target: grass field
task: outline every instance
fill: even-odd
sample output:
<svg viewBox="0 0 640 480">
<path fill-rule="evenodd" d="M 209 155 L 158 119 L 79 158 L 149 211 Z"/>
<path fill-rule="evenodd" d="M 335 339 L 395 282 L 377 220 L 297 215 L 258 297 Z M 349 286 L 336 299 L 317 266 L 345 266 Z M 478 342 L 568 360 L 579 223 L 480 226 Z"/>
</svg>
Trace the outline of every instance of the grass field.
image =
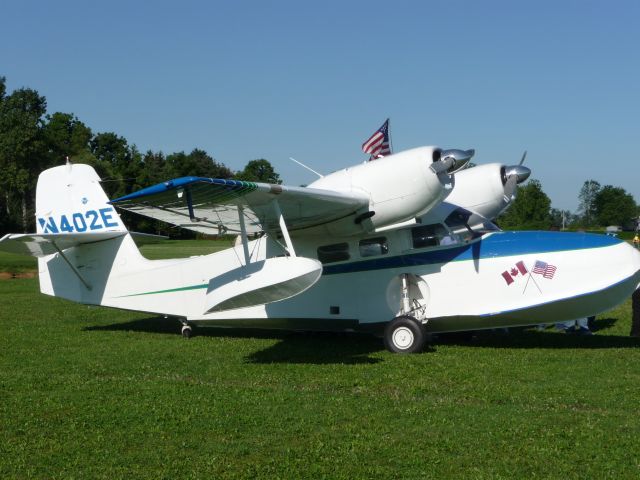
<svg viewBox="0 0 640 480">
<path fill-rule="evenodd" d="M 401 356 L 385 352 L 379 339 L 363 335 L 309 334 L 203 329 L 189 342 L 179 336 L 179 323 L 142 314 L 82 306 L 38 294 L 37 279 L 0 280 L 0 478 L 151 478 L 348 478 L 640 478 L 640 341 L 630 338 L 630 302 L 596 320 L 596 336 L 580 337 L 548 331 L 512 330 L 509 334 L 485 333 L 470 342 L 439 340 L 421 355 Z M 203 253 L 199 243 L 187 245 L 188 255 Z M 162 246 L 157 248 L 148 256 L 166 256 Z"/>
</svg>

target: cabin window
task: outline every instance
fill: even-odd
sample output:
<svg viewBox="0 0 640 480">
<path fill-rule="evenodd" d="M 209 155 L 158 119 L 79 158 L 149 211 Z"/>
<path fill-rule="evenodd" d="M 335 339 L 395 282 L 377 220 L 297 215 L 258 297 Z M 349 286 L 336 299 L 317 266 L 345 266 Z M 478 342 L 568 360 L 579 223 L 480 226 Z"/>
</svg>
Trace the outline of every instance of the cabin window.
<svg viewBox="0 0 640 480">
<path fill-rule="evenodd" d="M 378 237 L 361 240 L 359 244 L 360 257 L 367 257 L 387 254 L 389 250 L 387 240 L 385 237 Z"/>
<path fill-rule="evenodd" d="M 438 246 L 440 243 L 440 239 L 448 234 L 447 230 L 440 224 L 434 224 L 430 225 L 425 225 L 411 228 L 413 248 L 423 248 L 433 246 Z"/>
<path fill-rule="evenodd" d="M 340 243 L 318 247 L 317 252 L 317 257 L 323 264 L 348 260 L 350 258 L 349 251 L 349 247 L 348 243 Z"/>
</svg>

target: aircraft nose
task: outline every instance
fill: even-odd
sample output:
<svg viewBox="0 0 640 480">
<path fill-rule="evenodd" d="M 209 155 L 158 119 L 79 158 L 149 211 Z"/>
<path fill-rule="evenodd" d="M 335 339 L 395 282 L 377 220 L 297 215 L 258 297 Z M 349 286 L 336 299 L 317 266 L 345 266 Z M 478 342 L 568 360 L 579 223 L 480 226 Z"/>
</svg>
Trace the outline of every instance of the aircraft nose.
<svg viewBox="0 0 640 480">
<path fill-rule="evenodd" d="M 619 259 L 623 262 L 619 265 L 623 265 L 628 268 L 627 272 L 631 272 L 634 277 L 638 279 L 638 283 L 636 289 L 640 288 L 640 250 L 634 246 L 623 240 L 619 240 L 624 246 L 625 256 Z"/>
</svg>

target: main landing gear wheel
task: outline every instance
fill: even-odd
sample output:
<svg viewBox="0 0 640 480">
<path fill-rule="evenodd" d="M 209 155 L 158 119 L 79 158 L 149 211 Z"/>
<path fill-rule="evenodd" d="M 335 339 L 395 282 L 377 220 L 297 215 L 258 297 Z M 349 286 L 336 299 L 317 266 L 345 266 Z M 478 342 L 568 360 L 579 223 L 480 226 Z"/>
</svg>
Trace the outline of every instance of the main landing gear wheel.
<svg viewBox="0 0 640 480">
<path fill-rule="evenodd" d="M 192 332 L 192 327 L 188 325 L 184 325 L 182 328 L 182 331 L 181 331 L 183 338 L 188 339 L 190 339 L 192 335 L 193 331 Z"/>
<path fill-rule="evenodd" d="M 388 351 L 395 353 L 416 353 L 422 351 L 426 342 L 427 336 L 423 325 L 411 316 L 400 316 L 393 319 L 386 327 L 384 333 L 384 344 Z"/>
</svg>

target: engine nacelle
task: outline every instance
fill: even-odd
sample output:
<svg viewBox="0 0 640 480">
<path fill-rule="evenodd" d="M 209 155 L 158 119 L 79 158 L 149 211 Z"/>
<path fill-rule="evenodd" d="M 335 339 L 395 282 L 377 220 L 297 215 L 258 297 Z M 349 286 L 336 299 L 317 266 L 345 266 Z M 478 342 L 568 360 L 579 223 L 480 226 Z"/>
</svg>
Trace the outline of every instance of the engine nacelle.
<svg viewBox="0 0 640 480">
<path fill-rule="evenodd" d="M 495 219 L 508 205 L 510 200 L 505 198 L 504 186 L 506 181 L 504 165 L 497 163 L 480 165 L 455 173 L 453 190 L 447 198 L 447 202 L 479 214 L 488 219 Z"/>
<path fill-rule="evenodd" d="M 312 183 L 309 187 L 332 190 L 353 191 L 364 193 L 369 196 L 369 210 L 353 220 L 334 225 L 331 229 L 339 228 L 333 233 L 340 234 L 360 233 L 363 229 L 371 231 L 375 229 L 405 221 L 425 213 L 444 200 L 452 187 L 452 177 L 445 171 L 438 173 L 430 168 L 435 161 L 440 161 L 441 149 L 434 147 L 420 147 L 341 170 L 326 176 Z M 357 228 L 351 228 L 352 223 Z"/>
</svg>

